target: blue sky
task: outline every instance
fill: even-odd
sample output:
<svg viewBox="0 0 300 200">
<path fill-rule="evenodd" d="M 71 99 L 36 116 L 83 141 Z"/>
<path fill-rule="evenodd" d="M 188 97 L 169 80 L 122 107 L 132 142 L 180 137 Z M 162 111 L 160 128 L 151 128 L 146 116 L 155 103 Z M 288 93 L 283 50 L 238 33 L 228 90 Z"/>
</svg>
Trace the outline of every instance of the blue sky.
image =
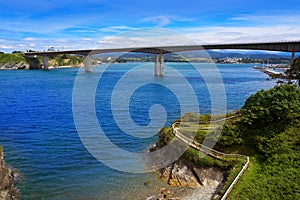
<svg viewBox="0 0 300 200">
<path fill-rule="evenodd" d="M 198 44 L 267 41 L 300 40 L 300 1 L 296 0 L 212 0 L 208 1 L 196 0 L 153 0 L 149 1 L 141 0 L 112 0 L 108 1 L 102 0 L 84 0 L 80 1 L 72 0 L 6 0 L 0 2 L 0 51 L 9 52 L 16 50 L 42 50 L 52 47 L 59 49 L 75 49 L 107 47 L 107 44 L 130 46 L 139 45 L 143 34 L 132 36 L 133 32 L 140 28 L 162 28 L 177 32 Z M 170 45 L 176 41 L 169 36 L 169 40 L 162 38 L 155 39 L 155 45 L 162 45 L 166 42 Z M 169 34 L 165 31 L 159 33 L 167 39 Z M 150 42 L 143 45 L 152 45 Z"/>
</svg>

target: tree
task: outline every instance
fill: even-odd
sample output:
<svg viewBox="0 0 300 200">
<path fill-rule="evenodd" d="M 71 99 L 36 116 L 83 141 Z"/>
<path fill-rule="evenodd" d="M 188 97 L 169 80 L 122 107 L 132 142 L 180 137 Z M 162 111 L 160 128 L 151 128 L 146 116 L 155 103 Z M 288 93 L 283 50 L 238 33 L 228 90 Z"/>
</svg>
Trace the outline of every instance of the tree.
<svg viewBox="0 0 300 200">
<path fill-rule="evenodd" d="M 242 128 L 244 137 L 249 139 L 249 141 L 256 145 L 263 143 L 288 128 L 299 122 L 300 118 L 300 89 L 293 85 L 280 85 L 266 91 L 262 90 L 251 96 L 246 100 L 245 105 L 241 108 L 242 120 Z"/>
<path fill-rule="evenodd" d="M 298 84 L 300 87 L 300 57 L 296 59 L 295 59 L 292 64 L 289 70 L 286 71 L 288 72 L 286 72 L 289 78 L 290 79 L 294 79 L 298 80 Z"/>
<path fill-rule="evenodd" d="M 18 53 L 22 53 L 22 51 L 13 51 L 12 54 Z"/>
</svg>

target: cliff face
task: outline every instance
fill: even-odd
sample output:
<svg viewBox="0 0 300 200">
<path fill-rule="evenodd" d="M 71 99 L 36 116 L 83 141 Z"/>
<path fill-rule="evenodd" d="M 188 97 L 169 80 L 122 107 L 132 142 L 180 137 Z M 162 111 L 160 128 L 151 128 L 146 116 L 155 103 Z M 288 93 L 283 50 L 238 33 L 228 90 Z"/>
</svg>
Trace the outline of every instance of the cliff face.
<svg viewBox="0 0 300 200">
<path fill-rule="evenodd" d="M 0 199 L 3 200 L 19 200 L 20 198 L 20 194 L 19 192 L 14 186 L 15 173 L 12 169 L 7 166 L 3 158 L 3 152 L 1 146 L 0 148 Z"/>
</svg>

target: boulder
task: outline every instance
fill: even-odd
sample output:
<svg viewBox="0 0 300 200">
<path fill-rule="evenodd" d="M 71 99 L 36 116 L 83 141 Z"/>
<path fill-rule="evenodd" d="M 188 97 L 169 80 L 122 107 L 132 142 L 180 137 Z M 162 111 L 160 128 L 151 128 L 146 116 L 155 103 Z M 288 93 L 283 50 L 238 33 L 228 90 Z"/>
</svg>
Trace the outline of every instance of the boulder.
<svg viewBox="0 0 300 200">
<path fill-rule="evenodd" d="M 200 187 L 201 185 L 197 179 L 197 177 L 195 177 L 191 168 L 185 165 L 175 163 L 170 175 L 170 180 L 169 178 L 168 184 L 172 186 L 181 186 L 196 187 Z"/>
</svg>

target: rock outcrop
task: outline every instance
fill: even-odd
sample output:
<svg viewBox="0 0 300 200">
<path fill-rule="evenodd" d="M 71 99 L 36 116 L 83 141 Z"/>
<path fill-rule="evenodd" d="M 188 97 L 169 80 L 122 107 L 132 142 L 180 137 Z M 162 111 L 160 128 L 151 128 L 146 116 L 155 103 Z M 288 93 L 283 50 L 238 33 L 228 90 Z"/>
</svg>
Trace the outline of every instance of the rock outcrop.
<svg viewBox="0 0 300 200">
<path fill-rule="evenodd" d="M 15 171 L 8 167 L 3 159 L 3 152 L 1 147 L 0 149 L 0 199 L 3 200 L 19 200 L 20 198 L 20 193 L 14 186 L 14 182 L 17 175 Z"/>
<path fill-rule="evenodd" d="M 183 163 L 179 161 L 180 162 L 176 162 L 161 170 L 160 173 L 161 180 L 162 180 L 168 183 L 169 185 L 174 186 L 178 186 L 199 187 L 208 187 L 212 186 L 214 187 L 218 187 L 222 184 L 224 177 L 224 176 L 223 172 L 216 168 L 210 167 L 212 168 L 203 169 L 186 165 Z"/>
<path fill-rule="evenodd" d="M 194 166 L 193 170 L 199 179 L 201 183 L 204 187 L 210 187 L 208 186 L 217 187 L 221 185 L 219 184 L 222 184 L 224 177 L 224 176 L 223 172 L 216 168 L 211 168 L 203 169 L 195 168 Z"/>
<path fill-rule="evenodd" d="M 0 69 L 13 69 L 11 70 L 16 69 L 14 70 L 19 69 L 28 69 L 30 68 L 29 64 L 21 62 L 16 62 L 18 63 L 13 63 L 9 64 L 11 63 L 0 64 Z"/>
<path fill-rule="evenodd" d="M 187 166 L 180 163 L 174 163 L 173 168 L 169 176 L 169 179 L 168 184 L 172 186 L 182 186 L 195 187 L 199 187 L 201 186 L 201 182 L 200 184 L 198 177 L 193 174 L 193 170 Z"/>
</svg>

